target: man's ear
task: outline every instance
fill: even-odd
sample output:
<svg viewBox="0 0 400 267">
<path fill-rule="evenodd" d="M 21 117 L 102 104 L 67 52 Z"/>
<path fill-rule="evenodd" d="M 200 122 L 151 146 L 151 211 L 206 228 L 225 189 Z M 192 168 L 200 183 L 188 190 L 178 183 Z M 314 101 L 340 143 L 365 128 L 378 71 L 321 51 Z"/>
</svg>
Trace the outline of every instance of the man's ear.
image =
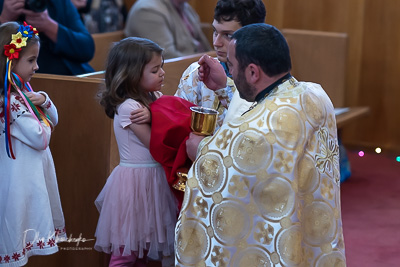
<svg viewBox="0 0 400 267">
<path fill-rule="evenodd" d="M 245 72 L 246 78 L 248 83 L 253 84 L 257 83 L 260 78 L 260 68 L 256 64 L 252 63 L 246 67 L 246 71 Z"/>
</svg>

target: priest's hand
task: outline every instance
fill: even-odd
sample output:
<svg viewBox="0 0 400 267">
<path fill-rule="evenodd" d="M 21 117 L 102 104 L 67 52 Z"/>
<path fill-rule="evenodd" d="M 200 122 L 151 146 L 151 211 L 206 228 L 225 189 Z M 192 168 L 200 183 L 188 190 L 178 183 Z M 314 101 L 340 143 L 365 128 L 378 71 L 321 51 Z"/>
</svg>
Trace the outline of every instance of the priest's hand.
<svg viewBox="0 0 400 267">
<path fill-rule="evenodd" d="M 214 91 L 226 87 L 227 79 L 224 68 L 222 66 L 219 61 L 207 55 L 203 55 L 198 62 L 200 66 L 198 73 L 200 81 L 203 81 L 206 86 L 210 89 Z"/>
<path fill-rule="evenodd" d="M 200 136 L 192 133 L 190 133 L 189 138 L 186 142 L 186 151 L 189 158 L 190 159 L 193 161 L 196 159 L 197 150 L 200 142 L 204 139 L 204 136 Z"/>
</svg>

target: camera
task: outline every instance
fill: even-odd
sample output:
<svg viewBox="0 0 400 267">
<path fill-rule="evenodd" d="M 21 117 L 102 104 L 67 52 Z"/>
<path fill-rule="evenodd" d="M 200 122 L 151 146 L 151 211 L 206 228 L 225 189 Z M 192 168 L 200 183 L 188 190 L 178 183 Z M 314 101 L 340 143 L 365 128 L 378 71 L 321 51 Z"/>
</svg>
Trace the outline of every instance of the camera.
<svg viewBox="0 0 400 267">
<path fill-rule="evenodd" d="M 37 13 L 42 12 L 47 8 L 47 0 L 25 0 L 25 9 L 27 9 Z"/>
</svg>

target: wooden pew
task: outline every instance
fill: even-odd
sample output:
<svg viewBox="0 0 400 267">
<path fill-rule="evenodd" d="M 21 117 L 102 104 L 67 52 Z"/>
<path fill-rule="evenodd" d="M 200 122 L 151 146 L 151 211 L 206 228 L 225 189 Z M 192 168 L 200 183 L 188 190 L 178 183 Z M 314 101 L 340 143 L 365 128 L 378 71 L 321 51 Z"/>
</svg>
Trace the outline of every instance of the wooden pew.
<svg viewBox="0 0 400 267">
<path fill-rule="evenodd" d="M 54 159 L 62 205 L 66 222 L 67 237 L 91 239 L 86 242 L 80 242 L 78 247 L 76 242 L 59 244 L 63 250 L 53 255 L 44 257 L 30 257 L 28 266 L 108 266 L 108 256 L 93 249 L 95 241 L 93 240 L 99 214 L 93 203 L 104 185 L 109 174 L 113 153 L 109 153 L 114 139 L 111 129 L 113 120 L 107 118 L 102 108 L 96 100 L 96 95 L 100 85 L 103 84 L 103 79 L 91 78 L 80 78 L 68 76 L 41 74 L 35 74 L 31 81 L 31 85 L 35 91 L 41 90 L 46 91 L 56 105 L 59 115 L 59 122 L 52 134 L 50 146 Z"/>
<path fill-rule="evenodd" d="M 88 63 L 96 70 L 94 71 L 100 71 L 105 69 L 106 57 L 107 59 L 108 52 L 110 48 L 113 43 L 119 41 L 125 37 L 123 32 L 121 29 L 120 31 L 101 33 L 92 34 L 93 39 L 95 44 L 95 51 L 93 59 Z"/>
<path fill-rule="evenodd" d="M 96 72 L 101 71 L 105 69 L 106 59 L 110 48 L 113 43 L 121 40 L 126 37 L 124 33 L 121 29 L 120 31 L 101 33 L 91 34 L 95 44 L 95 51 L 93 59 L 88 63 L 93 67 Z M 212 44 L 212 33 L 213 31 L 210 23 L 202 23 L 201 25 L 202 29 L 209 40 Z M 178 58 L 178 60 L 186 60 L 190 61 L 191 58 L 197 58 L 193 55 L 189 55 L 187 56 Z M 216 52 L 211 51 L 211 54 Z"/>
<path fill-rule="evenodd" d="M 198 61 L 202 55 L 207 54 L 213 57 L 217 56 L 215 51 L 210 51 L 206 53 L 200 53 L 187 56 L 179 57 L 165 60 L 163 68 L 165 73 L 164 85 L 162 89 L 162 93 L 166 95 L 174 95 L 178 87 L 180 79 L 183 73 L 188 66 L 194 62 Z M 80 75 L 77 77 L 84 77 L 91 78 L 104 79 L 104 71 L 99 71 L 97 72 Z"/>
<path fill-rule="evenodd" d="M 338 130 L 355 119 L 357 119 L 369 113 L 369 107 L 348 107 L 345 109 L 339 109 L 346 107 L 345 94 L 346 71 L 347 57 L 347 45 L 348 39 L 347 34 L 341 33 L 315 31 L 292 29 L 283 29 L 282 32 L 288 42 L 291 54 L 292 62 L 292 69 L 291 73 L 299 80 L 304 81 L 310 81 L 318 83 L 322 86 L 333 102 L 334 106 L 337 110 L 342 112 L 336 116 Z"/>
<path fill-rule="evenodd" d="M 170 95 L 174 95 L 178 87 L 180 79 L 183 73 L 190 64 L 199 60 L 204 53 L 197 54 L 192 55 L 175 58 L 165 60 L 163 68 L 165 72 L 164 86 L 162 90 L 163 94 Z M 209 56 L 216 57 L 216 52 L 214 51 L 210 51 L 205 54 L 211 55 Z"/>
</svg>

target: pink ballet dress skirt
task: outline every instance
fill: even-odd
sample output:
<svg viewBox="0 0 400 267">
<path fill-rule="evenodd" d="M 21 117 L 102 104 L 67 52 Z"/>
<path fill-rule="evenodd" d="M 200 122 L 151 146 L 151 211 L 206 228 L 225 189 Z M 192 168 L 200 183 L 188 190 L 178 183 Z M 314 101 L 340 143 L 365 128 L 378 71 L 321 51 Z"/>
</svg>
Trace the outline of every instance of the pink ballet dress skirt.
<svg viewBox="0 0 400 267">
<path fill-rule="evenodd" d="M 95 250 L 116 255 L 121 255 L 119 248 L 123 248 L 122 256 L 131 255 L 132 251 L 138 252 L 139 259 L 143 257 L 146 249 L 150 258 L 158 258 L 160 252 L 165 256 L 174 255 L 174 230 L 178 211 L 177 202 L 168 184 L 163 167 L 153 159 L 149 151 L 135 135 L 129 127 L 131 123 L 129 116 L 131 111 L 141 107 L 139 103 L 132 99 L 128 99 L 120 105 L 114 118 L 114 129 L 120 156 L 120 164 L 113 170 L 106 183 L 96 200 L 95 204 L 100 213 L 95 235 L 96 237 Z"/>
</svg>

